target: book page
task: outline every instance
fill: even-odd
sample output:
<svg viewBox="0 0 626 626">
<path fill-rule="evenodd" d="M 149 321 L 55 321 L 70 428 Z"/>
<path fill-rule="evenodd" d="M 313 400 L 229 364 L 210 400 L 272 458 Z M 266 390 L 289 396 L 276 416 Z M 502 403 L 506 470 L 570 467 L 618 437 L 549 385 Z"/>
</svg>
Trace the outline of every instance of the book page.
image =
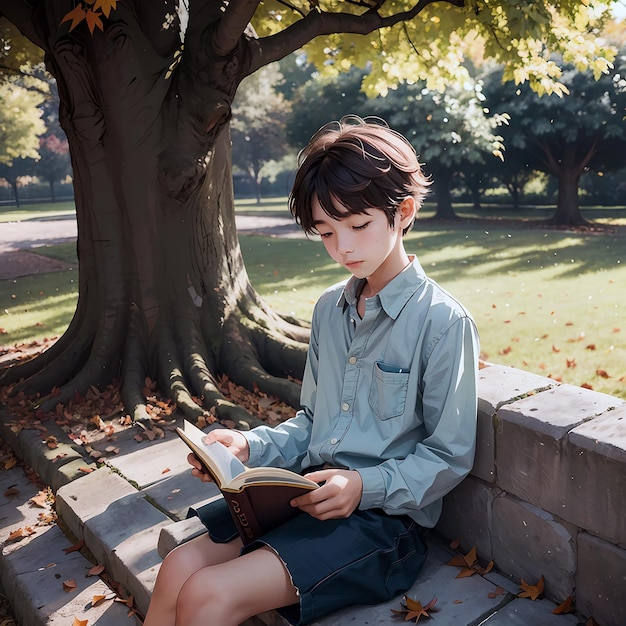
<svg viewBox="0 0 626 626">
<path fill-rule="evenodd" d="M 246 470 L 245 465 L 238 459 L 224 446 L 218 442 L 213 442 L 208 444 L 204 442 L 205 433 L 201 430 L 186 420 L 183 423 L 183 428 L 177 428 L 176 432 L 187 444 L 217 482 L 219 487 L 222 488 L 235 477 Z"/>
<path fill-rule="evenodd" d="M 255 468 L 246 468 L 245 472 L 240 474 L 231 480 L 228 487 L 237 490 L 242 488 L 247 485 L 255 484 L 274 485 L 284 485 L 297 486 L 302 488 L 311 490 L 319 487 L 319 485 L 311 480 L 293 472 L 282 468 L 268 467 L 257 467 Z"/>
</svg>

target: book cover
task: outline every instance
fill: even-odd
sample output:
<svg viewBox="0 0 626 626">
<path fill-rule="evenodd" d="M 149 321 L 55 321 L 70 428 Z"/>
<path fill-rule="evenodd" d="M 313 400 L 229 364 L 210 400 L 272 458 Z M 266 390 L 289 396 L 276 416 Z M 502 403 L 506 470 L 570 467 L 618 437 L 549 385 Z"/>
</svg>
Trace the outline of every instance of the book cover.
<svg viewBox="0 0 626 626">
<path fill-rule="evenodd" d="M 318 488 L 318 484 L 294 472 L 282 468 L 266 467 L 248 468 L 219 442 L 204 443 L 205 433 L 185 420 L 182 428 L 178 427 L 175 431 L 187 445 L 214 479 L 228 504 L 243 543 L 248 543 L 297 515 L 300 511 L 289 504 L 292 499 L 308 491 Z"/>
</svg>

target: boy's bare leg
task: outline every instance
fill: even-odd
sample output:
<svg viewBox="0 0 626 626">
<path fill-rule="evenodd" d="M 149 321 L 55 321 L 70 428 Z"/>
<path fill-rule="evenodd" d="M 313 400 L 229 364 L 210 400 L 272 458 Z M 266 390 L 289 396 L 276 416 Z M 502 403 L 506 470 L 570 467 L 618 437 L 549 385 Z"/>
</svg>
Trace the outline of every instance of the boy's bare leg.
<svg viewBox="0 0 626 626">
<path fill-rule="evenodd" d="M 159 571 L 151 599 L 150 605 L 145 618 L 144 626 L 174 626 L 176 622 L 176 606 L 180 590 L 190 576 L 206 567 L 227 561 L 238 557 L 242 545 L 239 539 L 223 544 L 214 543 L 207 535 L 203 535 L 179 546 L 167 555 Z"/>
<path fill-rule="evenodd" d="M 269 610 L 296 603 L 299 599 L 288 572 L 280 558 L 274 551 L 267 547 L 263 547 L 240 557 L 218 564 L 203 568 L 188 578 L 179 593 L 176 614 L 176 626 L 237 626 L 250 617 Z"/>
</svg>

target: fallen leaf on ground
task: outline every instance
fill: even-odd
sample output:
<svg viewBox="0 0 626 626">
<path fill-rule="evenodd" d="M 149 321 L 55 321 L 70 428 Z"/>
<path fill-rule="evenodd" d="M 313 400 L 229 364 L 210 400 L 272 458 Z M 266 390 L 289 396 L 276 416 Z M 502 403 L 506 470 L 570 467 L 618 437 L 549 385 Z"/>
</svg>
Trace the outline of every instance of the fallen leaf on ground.
<svg viewBox="0 0 626 626">
<path fill-rule="evenodd" d="M 505 589 L 499 586 L 497 586 L 492 592 L 488 593 L 488 598 L 493 599 L 497 597 L 506 593 Z"/>
<path fill-rule="evenodd" d="M 104 570 L 105 568 L 103 564 L 99 564 L 94 566 L 87 572 L 87 576 L 97 576 L 101 574 Z"/>
<path fill-rule="evenodd" d="M 410 621 L 415 620 L 415 623 L 418 623 L 421 617 L 428 618 L 433 617 L 429 614 L 435 612 L 439 609 L 434 608 L 437 601 L 435 596 L 430 602 L 423 606 L 420 601 L 417 601 L 405 596 L 403 606 L 401 610 L 394 609 L 390 609 L 394 617 L 402 617 L 406 621 Z"/>
<path fill-rule="evenodd" d="M 76 590 L 77 589 L 77 585 L 75 580 L 73 579 L 69 579 L 64 581 L 63 582 L 63 587 L 64 591 L 68 592 L 72 592 Z"/>
<path fill-rule="evenodd" d="M 573 612 L 573 600 L 571 596 L 568 596 L 564 602 L 562 603 L 551 612 L 554 614 L 567 614 Z"/>
<path fill-rule="evenodd" d="M 81 540 L 69 547 L 64 549 L 63 551 L 67 554 L 78 551 L 80 551 L 84 546 L 85 545 L 83 540 Z"/>
<path fill-rule="evenodd" d="M 45 508 L 48 502 L 47 497 L 47 493 L 44 491 L 40 491 L 37 495 L 30 499 L 33 504 L 41 508 Z"/>
<path fill-rule="evenodd" d="M 522 598 L 527 597 L 534 601 L 543 593 L 544 587 L 544 576 L 542 575 L 539 580 L 535 585 L 530 585 L 522 578 L 519 586 L 522 590 L 522 592 L 518 593 L 518 597 Z"/>
<path fill-rule="evenodd" d="M 460 567 L 461 571 L 457 574 L 456 578 L 463 578 L 472 576 L 477 573 L 481 575 L 484 575 L 493 569 L 493 561 L 491 561 L 483 568 L 478 564 L 476 548 L 475 545 L 466 555 L 458 554 L 450 560 L 447 564 L 453 566 Z"/>
</svg>

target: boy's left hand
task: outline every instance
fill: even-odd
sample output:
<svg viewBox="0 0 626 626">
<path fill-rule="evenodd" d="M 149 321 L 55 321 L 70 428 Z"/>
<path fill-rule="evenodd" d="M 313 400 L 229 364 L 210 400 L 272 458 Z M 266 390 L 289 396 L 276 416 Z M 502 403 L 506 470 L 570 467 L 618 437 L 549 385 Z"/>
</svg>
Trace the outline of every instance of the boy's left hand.
<svg viewBox="0 0 626 626">
<path fill-rule="evenodd" d="M 309 492 L 292 500 L 290 504 L 299 508 L 319 520 L 345 518 L 349 517 L 358 506 L 362 495 L 362 480 L 360 474 L 355 470 L 332 469 L 325 469 L 306 474 L 306 477 L 318 483 L 324 483 L 320 488 Z"/>
</svg>

